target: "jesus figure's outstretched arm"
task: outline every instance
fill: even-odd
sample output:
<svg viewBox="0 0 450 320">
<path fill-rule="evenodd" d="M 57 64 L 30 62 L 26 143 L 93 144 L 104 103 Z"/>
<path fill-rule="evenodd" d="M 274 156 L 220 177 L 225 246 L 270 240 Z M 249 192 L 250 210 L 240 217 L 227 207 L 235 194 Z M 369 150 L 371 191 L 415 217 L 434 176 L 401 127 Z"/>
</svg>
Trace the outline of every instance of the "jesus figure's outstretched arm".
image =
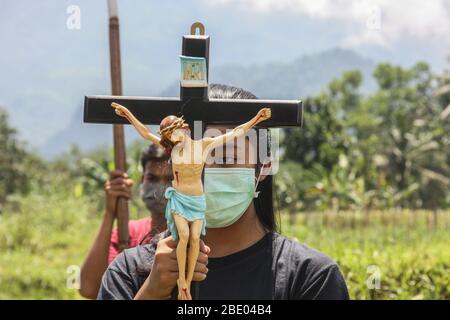
<svg viewBox="0 0 450 320">
<path fill-rule="evenodd" d="M 234 128 L 233 130 L 227 133 L 213 138 L 209 137 L 203 139 L 204 143 L 203 145 L 205 149 L 204 149 L 206 153 L 217 147 L 226 143 L 226 142 L 245 134 L 253 127 L 259 123 L 268 119 L 271 117 L 271 108 L 262 108 L 257 114 L 257 115 L 247 122 Z"/>
<path fill-rule="evenodd" d="M 111 105 L 115 110 L 116 114 L 125 118 L 135 127 L 138 132 L 144 139 L 149 140 L 153 143 L 159 145 L 160 145 L 160 138 L 152 133 L 150 131 L 147 127 L 143 124 L 125 107 L 117 103 L 113 102 Z"/>
</svg>

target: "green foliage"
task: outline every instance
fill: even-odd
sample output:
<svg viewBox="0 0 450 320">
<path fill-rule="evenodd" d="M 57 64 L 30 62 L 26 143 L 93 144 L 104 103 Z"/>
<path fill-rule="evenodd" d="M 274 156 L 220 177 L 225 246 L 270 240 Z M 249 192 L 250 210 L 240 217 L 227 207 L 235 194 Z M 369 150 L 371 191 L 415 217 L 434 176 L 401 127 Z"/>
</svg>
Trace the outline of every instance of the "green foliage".
<svg viewBox="0 0 450 320">
<path fill-rule="evenodd" d="M 23 299 L 70 299 L 79 297 L 77 291 L 66 288 L 67 268 L 71 265 L 80 265 L 81 262 L 89 247 L 89 242 L 93 240 L 99 219 L 93 210 L 93 206 L 85 199 L 74 198 L 62 192 L 40 194 L 34 194 L 18 200 L 13 207 L 7 207 L 5 211 L 0 217 L 0 252 L 0 299 L 12 298 Z"/>
<path fill-rule="evenodd" d="M 322 93 L 305 101 L 305 126 L 300 129 L 287 129 L 283 143 L 284 151 L 284 160 L 298 163 L 302 174 L 302 186 L 298 188 L 297 201 L 302 201 L 304 209 L 313 209 L 387 208 L 396 207 L 423 208 L 431 209 L 448 207 L 450 203 L 449 191 L 450 183 L 449 113 L 450 79 L 447 72 L 437 82 L 425 63 L 418 63 L 409 69 L 382 63 L 373 72 L 380 89 L 366 98 L 357 92 L 363 78 L 358 71 L 350 71 L 343 74 L 342 78 L 333 80 Z"/>
<path fill-rule="evenodd" d="M 109 177 L 110 172 L 114 170 L 114 158 L 112 148 L 100 147 L 88 152 L 81 152 L 77 146 L 74 145 L 70 147 L 69 151 L 46 163 L 41 165 L 40 169 L 35 172 L 30 182 L 30 189 L 34 192 L 60 193 L 62 192 L 72 197 L 81 198 L 94 199 L 97 206 L 98 211 L 102 210 L 103 203 L 97 199 L 104 199 L 104 185 Z M 134 197 L 131 203 L 139 208 L 143 208 L 141 201 L 139 199 L 139 191 L 138 186 L 142 173 L 142 169 L 140 161 L 140 156 L 143 150 L 148 147 L 148 143 L 141 141 L 137 141 L 127 147 L 127 173 L 134 182 L 136 186 L 133 190 Z M 12 202 L 15 198 L 10 198 Z"/>
<path fill-rule="evenodd" d="M 446 194 L 449 185 L 433 178 L 428 172 L 443 176 L 448 175 L 449 171 L 445 164 L 445 159 L 450 153 L 440 138 L 445 123 L 438 120 L 442 107 L 433 97 L 432 76 L 427 65 L 420 62 L 410 69 L 404 69 L 384 64 L 379 66 L 375 71 L 375 76 L 381 89 L 367 102 L 373 107 L 378 106 L 377 115 L 383 119 L 375 130 L 382 147 L 378 152 L 387 162 L 379 167 L 385 172 L 387 183 L 397 191 L 403 191 L 416 184 L 417 188 L 407 196 L 403 197 L 399 202 L 400 206 L 419 207 L 425 206 L 431 208 L 444 206 Z"/>
<path fill-rule="evenodd" d="M 23 194 L 29 191 L 29 182 L 33 166 L 39 163 L 39 159 L 35 156 L 30 155 L 26 150 L 24 143 L 18 139 L 16 130 L 9 125 L 7 112 L 0 108 L 0 214 L 8 196 L 14 193 L 21 193 Z"/>
</svg>

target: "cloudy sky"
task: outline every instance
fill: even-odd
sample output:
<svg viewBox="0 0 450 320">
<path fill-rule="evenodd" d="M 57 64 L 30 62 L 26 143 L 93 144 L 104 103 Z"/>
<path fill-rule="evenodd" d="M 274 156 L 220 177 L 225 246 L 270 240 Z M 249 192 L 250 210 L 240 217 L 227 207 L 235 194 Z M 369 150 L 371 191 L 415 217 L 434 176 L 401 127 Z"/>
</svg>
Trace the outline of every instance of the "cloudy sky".
<svg viewBox="0 0 450 320">
<path fill-rule="evenodd" d="M 388 48 L 393 48 L 406 38 L 415 39 L 419 41 L 428 41 L 434 44 L 436 48 L 440 48 L 442 44 L 449 45 L 450 41 L 448 34 L 450 27 L 450 2 L 443 0 L 424 1 L 420 0 L 398 0 L 394 1 L 386 0 L 318 0 L 314 1 L 308 0 L 213 0 L 204 2 L 213 7 L 234 7 L 239 10 L 245 10 L 260 15 L 269 15 L 279 13 L 301 17 L 305 16 L 311 18 L 317 19 L 318 22 L 331 21 L 338 25 L 346 28 L 346 34 L 340 39 L 341 45 L 351 47 L 358 47 L 367 45 Z"/>
<path fill-rule="evenodd" d="M 450 55 L 450 1 L 438 0 L 421 1 L 417 0 L 242 0 L 132 0 L 119 0 L 124 90 L 127 95 L 156 95 L 178 79 L 179 66 L 178 55 L 181 50 L 181 36 L 187 33 L 192 22 L 199 20 L 205 24 L 207 32 L 211 37 L 211 71 L 215 66 L 260 64 L 270 62 L 289 62 L 301 56 L 339 47 L 352 49 L 357 53 L 376 62 L 386 61 L 409 66 L 420 60 L 429 62 L 436 72 L 448 67 L 446 57 Z M 106 0 L 1 0 L 0 21 L 0 105 L 7 108 L 14 126 L 18 127 L 22 136 L 38 145 L 46 140 L 51 134 L 67 125 L 76 110 L 81 106 L 83 96 L 89 94 L 108 94 L 110 90 Z M 80 11 L 79 28 L 68 28 L 72 5 Z M 34 123 L 38 115 L 45 115 L 48 123 Z M 42 126 L 39 136 L 33 135 L 32 126 Z"/>
</svg>

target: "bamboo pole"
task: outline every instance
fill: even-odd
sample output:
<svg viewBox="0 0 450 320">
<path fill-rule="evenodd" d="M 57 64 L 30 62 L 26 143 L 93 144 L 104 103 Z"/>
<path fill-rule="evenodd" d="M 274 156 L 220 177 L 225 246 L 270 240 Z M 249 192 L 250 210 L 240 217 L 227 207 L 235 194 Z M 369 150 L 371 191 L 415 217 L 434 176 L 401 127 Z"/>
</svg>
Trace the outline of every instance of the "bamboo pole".
<svg viewBox="0 0 450 320">
<path fill-rule="evenodd" d="M 109 24 L 109 37 L 110 61 L 112 95 L 122 95 L 121 63 L 120 54 L 120 44 L 119 23 L 117 1 L 115 0 L 108 0 Z M 128 247 L 128 238 L 129 240 L 128 227 L 129 213 L 127 200 L 120 196 L 117 201 L 116 212 L 119 241 L 119 252 Z M 126 156 L 123 125 L 113 125 L 114 156 L 115 168 L 119 170 L 126 171 Z"/>
</svg>

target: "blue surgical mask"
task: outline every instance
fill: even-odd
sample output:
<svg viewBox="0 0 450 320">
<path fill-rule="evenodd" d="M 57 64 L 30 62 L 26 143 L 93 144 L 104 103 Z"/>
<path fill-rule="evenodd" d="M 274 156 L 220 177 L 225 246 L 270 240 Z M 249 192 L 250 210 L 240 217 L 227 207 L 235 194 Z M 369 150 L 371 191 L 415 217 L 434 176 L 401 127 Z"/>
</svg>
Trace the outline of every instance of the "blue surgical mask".
<svg viewBox="0 0 450 320">
<path fill-rule="evenodd" d="M 207 228 L 223 228 L 233 224 L 242 216 L 249 206 L 255 195 L 255 168 L 205 168 L 204 181 L 204 186 L 206 202 L 206 209 L 205 216 Z"/>
</svg>

